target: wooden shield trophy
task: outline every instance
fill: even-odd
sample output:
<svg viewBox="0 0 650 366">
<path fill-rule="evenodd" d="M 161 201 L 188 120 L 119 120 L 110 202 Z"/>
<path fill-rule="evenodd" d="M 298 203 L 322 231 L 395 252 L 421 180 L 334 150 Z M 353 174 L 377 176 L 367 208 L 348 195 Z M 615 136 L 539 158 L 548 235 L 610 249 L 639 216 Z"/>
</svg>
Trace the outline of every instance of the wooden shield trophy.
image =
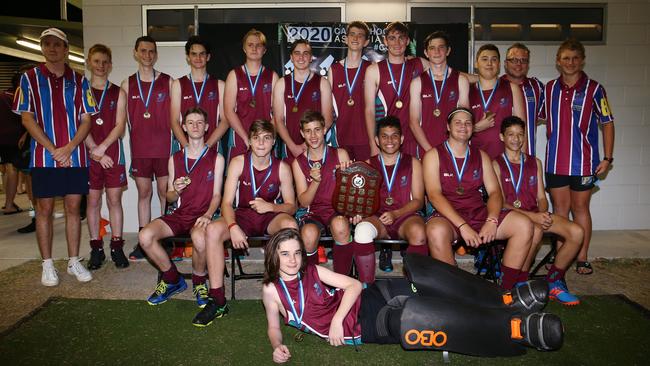
<svg viewBox="0 0 650 366">
<path fill-rule="evenodd" d="M 358 215 L 364 217 L 370 216 L 378 211 L 379 207 L 380 192 L 379 191 L 383 182 L 383 178 L 379 171 L 363 161 L 353 162 L 346 170 L 336 169 L 336 186 L 333 193 L 332 200 L 332 205 L 338 213 L 350 217 Z"/>
</svg>

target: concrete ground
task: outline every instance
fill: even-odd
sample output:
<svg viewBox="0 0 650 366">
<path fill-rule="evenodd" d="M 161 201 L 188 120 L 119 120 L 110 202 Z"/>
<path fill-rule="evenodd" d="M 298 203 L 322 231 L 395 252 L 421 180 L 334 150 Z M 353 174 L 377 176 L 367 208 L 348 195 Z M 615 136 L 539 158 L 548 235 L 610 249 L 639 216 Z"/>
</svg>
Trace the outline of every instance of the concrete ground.
<svg viewBox="0 0 650 366">
<path fill-rule="evenodd" d="M 145 299 L 155 289 L 156 271 L 147 261 L 131 262 L 130 268 L 118 270 L 109 260 L 100 270 L 93 272 L 94 278 L 91 282 L 82 284 L 66 273 L 66 259 L 67 254 L 63 218 L 55 219 L 53 252 L 60 278 L 60 286 L 49 288 L 40 285 L 40 258 L 34 234 L 19 234 L 14 230 L 30 222 L 27 211 L 19 214 L 8 216 L 0 216 L 0 280 L 5 286 L 0 302 L 0 332 L 11 326 L 53 296 L 85 298 L 118 299 L 139 299 L 146 307 Z M 588 276 L 580 276 L 572 269 L 567 272 L 567 281 L 571 289 L 579 295 L 590 294 L 623 294 L 650 309 L 650 230 L 638 231 L 595 231 L 591 243 L 590 258 L 594 263 L 595 274 Z M 237 283 L 237 299 L 260 299 L 261 280 L 242 280 Z M 251 249 L 251 259 L 244 262 L 245 269 L 255 272 L 262 270 L 260 249 Z M 87 228 L 83 226 L 81 255 L 88 258 L 89 250 Z M 137 241 L 136 234 L 126 234 L 126 252 L 130 251 Z M 188 259 L 178 263 L 179 271 L 186 273 L 191 272 L 191 264 Z M 460 267 L 471 270 L 471 258 L 459 258 Z M 401 272 L 401 260 L 398 254 L 394 261 L 396 267 L 392 275 L 398 276 Z M 15 201 L 22 208 L 29 206 L 25 195 L 19 195 Z M 192 299 L 191 289 L 177 296 L 182 299 Z M 178 314 L 190 321 L 195 314 Z M 229 279 L 226 279 L 226 295 L 230 295 Z M 0 194 L 0 201 L 4 203 L 4 195 Z M 61 212 L 61 202 L 56 205 Z M 547 251 L 545 246 L 539 253 Z M 387 275 L 379 271 L 377 275 Z"/>
</svg>

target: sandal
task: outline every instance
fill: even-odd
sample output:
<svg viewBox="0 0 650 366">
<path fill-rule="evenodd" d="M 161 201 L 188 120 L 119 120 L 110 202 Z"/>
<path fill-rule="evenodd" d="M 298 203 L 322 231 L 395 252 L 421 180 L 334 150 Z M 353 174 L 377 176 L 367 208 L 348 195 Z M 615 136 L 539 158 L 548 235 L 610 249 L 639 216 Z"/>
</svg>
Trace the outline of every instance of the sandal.
<svg viewBox="0 0 650 366">
<path fill-rule="evenodd" d="M 576 272 L 581 275 L 589 275 L 593 273 L 593 268 L 590 262 L 586 261 L 576 261 Z"/>
<path fill-rule="evenodd" d="M 21 212 L 23 212 L 23 210 L 15 204 L 12 204 L 15 209 L 14 211 L 4 211 L 3 215 L 12 215 L 17 214 Z M 2 209 L 6 209 L 6 206 L 5 208 Z"/>
</svg>

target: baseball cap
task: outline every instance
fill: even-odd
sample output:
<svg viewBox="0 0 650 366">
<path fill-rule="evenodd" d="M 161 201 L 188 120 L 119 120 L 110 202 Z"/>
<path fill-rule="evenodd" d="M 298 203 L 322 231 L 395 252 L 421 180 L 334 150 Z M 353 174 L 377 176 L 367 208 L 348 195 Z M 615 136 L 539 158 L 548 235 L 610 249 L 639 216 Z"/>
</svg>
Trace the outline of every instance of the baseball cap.
<svg viewBox="0 0 650 366">
<path fill-rule="evenodd" d="M 62 40 L 67 44 L 68 44 L 68 40 L 66 35 L 64 32 L 57 28 L 48 28 L 42 32 L 39 38 L 41 41 L 44 37 L 49 36 L 53 36 Z"/>
</svg>

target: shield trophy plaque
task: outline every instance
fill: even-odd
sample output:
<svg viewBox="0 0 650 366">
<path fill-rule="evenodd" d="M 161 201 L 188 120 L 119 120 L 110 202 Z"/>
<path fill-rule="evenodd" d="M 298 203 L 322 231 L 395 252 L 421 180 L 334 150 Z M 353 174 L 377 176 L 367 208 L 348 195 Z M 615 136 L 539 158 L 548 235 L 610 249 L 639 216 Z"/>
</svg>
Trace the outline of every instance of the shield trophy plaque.
<svg viewBox="0 0 650 366">
<path fill-rule="evenodd" d="M 336 169 L 336 186 L 333 192 L 332 201 L 332 205 L 337 213 L 351 217 L 358 215 L 364 217 L 371 216 L 379 210 L 380 189 L 383 182 L 383 178 L 379 172 L 370 165 L 362 161 L 353 162 L 346 170 Z"/>
</svg>

